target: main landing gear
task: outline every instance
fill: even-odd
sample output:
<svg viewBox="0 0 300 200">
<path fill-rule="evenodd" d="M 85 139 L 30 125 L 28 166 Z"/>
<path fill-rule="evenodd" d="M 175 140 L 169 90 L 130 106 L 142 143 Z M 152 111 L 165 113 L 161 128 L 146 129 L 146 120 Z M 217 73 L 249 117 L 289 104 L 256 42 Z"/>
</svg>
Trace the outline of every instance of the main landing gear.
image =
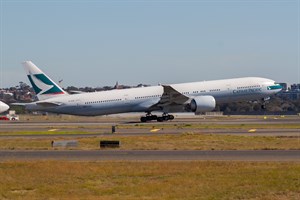
<svg viewBox="0 0 300 200">
<path fill-rule="evenodd" d="M 175 116 L 164 113 L 161 117 L 159 117 L 156 115 L 152 115 L 151 113 L 147 113 L 146 116 L 141 117 L 140 120 L 141 122 L 145 122 L 149 121 L 156 120 L 159 122 L 168 121 L 168 120 L 172 120 L 175 118 L 173 117 Z"/>
</svg>

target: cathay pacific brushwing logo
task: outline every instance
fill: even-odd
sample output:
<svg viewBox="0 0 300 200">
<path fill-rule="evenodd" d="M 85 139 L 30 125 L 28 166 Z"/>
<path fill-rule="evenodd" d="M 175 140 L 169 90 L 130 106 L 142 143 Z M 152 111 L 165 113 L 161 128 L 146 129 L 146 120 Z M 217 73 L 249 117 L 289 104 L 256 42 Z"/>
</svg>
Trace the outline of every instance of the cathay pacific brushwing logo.
<svg viewBox="0 0 300 200">
<path fill-rule="evenodd" d="M 32 85 L 35 92 L 40 95 L 47 94 L 63 94 L 64 92 L 59 88 L 47 77 L 43 74 L 29 74 L 28 77 Z"/>
</svg>

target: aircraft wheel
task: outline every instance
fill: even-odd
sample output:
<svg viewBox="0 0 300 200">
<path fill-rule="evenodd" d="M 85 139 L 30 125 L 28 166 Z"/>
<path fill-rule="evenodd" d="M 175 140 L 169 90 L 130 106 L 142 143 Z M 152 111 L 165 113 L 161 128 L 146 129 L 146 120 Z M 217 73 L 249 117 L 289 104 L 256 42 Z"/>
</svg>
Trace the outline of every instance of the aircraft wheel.
<svg viewBox="0 0 300 200">
<path fill-rule="evenodd" d="M 158 116 L 157 118 L 157 115 L 152 115 L 152 119 L 151 117 L 152 120 L 157 120 Z"/>
<path fill-rule="evenodd" d="M 163 122 L 164 120 L 164 118 L 162 117 L 157 117 L 157 121 L 159 122 Z"/>
<path fill-rule="evenodd" d="M 168 121 L 169 120 L 169 116 L 167 115 L 166 115 L 162 116 L 162 117 L 164 121 Z"/>
<path fill-rule="evenodd" d="M 140 120 L 142 122 L 147 122 L 147 117 L 141 117 Z"/>
<path fill-rule="evenodd" d="M 168 119 L 169 117 L 169 120 L 173 120 L 175 117 L 173 115 L 169 115 Z"/>
<path fill-rule="evenodd" d="M 155 115 L 148 115 L 147 117 L 146 115 L 147 121 L 156 120 L 157 120 L 157 116 Z"/>
</svg>

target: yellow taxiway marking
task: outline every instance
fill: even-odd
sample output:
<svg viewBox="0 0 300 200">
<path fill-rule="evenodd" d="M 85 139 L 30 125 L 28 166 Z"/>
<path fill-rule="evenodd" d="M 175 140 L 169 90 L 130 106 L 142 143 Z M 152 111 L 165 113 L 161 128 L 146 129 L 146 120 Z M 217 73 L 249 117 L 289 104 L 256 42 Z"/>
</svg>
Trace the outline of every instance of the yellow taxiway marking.
<svg viewBox="0 0 300 200">
<path fill-rule="evenodd" d="M 154 129 L 150 130 L 150 132 L 156 132 L 160 130 L 161 129 Z"/>
<path fill-rule="evenodd" d="M 51 129 L 47 131 L 52 132 L 59 130 L 57 129 Z"/>
<path fill-rule="evenodd" d="M 256 129 L 252 129 L 248 130 L 249 133 L 253 133 L 256 132 Z"/>
</svg>

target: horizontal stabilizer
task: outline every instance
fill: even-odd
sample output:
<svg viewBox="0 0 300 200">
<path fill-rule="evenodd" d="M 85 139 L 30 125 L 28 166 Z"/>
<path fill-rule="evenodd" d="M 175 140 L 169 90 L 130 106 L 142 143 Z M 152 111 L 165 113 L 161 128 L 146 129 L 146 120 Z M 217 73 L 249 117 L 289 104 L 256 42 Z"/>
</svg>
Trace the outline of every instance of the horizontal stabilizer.
<svg viewBox="0 0 300 200">
<path fill-rule="evenodd" d="M 82 94 L 87 92 L 79 91 L 72 90 L 67 92 L 69 92 L 69 94 Z"/>
<path fill-rule="evenodd" d="M 12 103 L 9 105 L 16 106 L 25 106 L 29 104 L 30 103 Z"/>
<path fill-rule="evenodd" d="M 63 103 L 55 102 L 37 102 L 36 104 L 40 106 L 47 107 L 52 107 L 59 106 Z"/>
</svg>

